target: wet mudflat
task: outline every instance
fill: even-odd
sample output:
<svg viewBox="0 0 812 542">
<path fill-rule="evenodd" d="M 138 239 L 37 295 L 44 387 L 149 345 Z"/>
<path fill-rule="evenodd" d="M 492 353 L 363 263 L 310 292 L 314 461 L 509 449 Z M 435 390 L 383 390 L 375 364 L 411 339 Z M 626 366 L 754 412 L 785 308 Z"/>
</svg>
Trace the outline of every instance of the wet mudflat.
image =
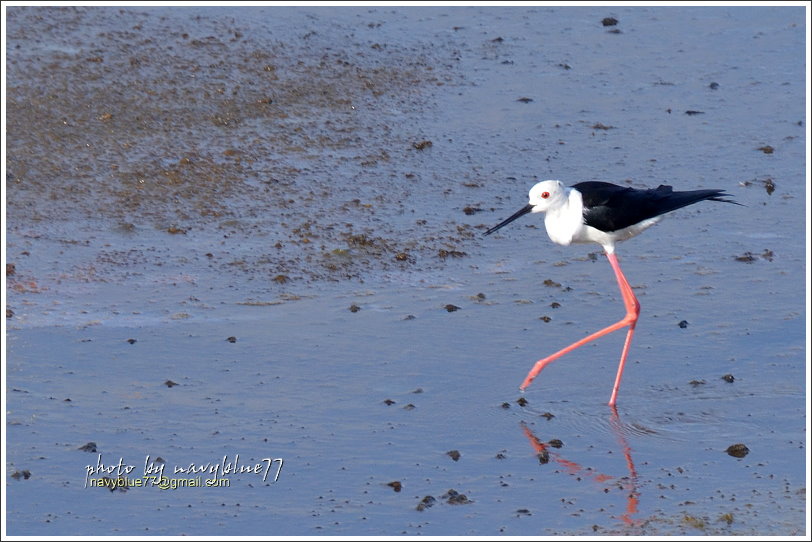
<svg viewBox="0 0 812 542">
<path fill-rule="evenodd" d="M 804 21 L 801 8 L 358 8 L 8 8 L 7 114 L 7 532 L 16 535 L 297 535 L 806 534 L 805 198 Z M 486 239 L 481 233 L 525 204 L 528 187 L 545 178 L 725 189 L 747 208 L 707 202 L 676 213 L 617 251 L 643 308 L 615 413 L 606 406 L 623 337 L 607 337 L 550 365 L 523 395 L 516 388 L 536 360 L 619 318 L 623 307 L 610 268 L 597 246 L 558 247 L 548 240 L 539 216 L 529 216 Z"/>
</svg>

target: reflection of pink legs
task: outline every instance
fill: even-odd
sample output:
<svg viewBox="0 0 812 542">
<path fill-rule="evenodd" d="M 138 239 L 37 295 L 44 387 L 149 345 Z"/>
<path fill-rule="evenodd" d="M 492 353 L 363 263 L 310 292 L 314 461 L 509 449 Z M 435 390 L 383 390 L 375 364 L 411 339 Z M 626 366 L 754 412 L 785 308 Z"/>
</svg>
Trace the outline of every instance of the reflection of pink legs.
<svg viewBox="0 0 812 542">
<path fill-rule="evenodd" d="M 638 490 L 638 477 L 631 453 L 631 449 L 623 434 L 622 426 L 616 409 L 613 405 L 610 421 L 610 425 L 623 451 L 629 476 L 619 479 L 623 488 L 627 492 L 625 513 L 621 517 L 622 521 L 631 526 L 635 526 L 641 522 L 634 519 L 634 515 L 638 513 L 640 494 Z M 603 483 L 616 479 L 616 477 L 601 473 L 589 468 L 584 468 L 579 464 L 562 458 L 557 452 L 547 449 L 548 445 L 540 441 L 525 423 L 521 421 L 520 426 L 537 454 L 547 451 L 549 458 L 564 466 L 569 474 L 577 474 L 583 476 L 592 476 L 596 482 Z"/>
<path fill-rule="evenodd" d="M 626 524 L 635 525 L 638 523 L 632 518 L 638 511 L 639 498 L 638 485 L 638 475 L 631 454 L 631 449 L 624 435 L 619 416 L 616 407 L 611 405 L 612 412 L 610 420 L 610 424 L 623 450 L 624 455 L 629 473 L 629 484 L 624 485 L 624 489 L 629 490 L 629 495 L 627 499 L 626 513 L 620 517 Z"/>
<path fill-rule="evenodd" d="M 615 273 L 623 299 L 627 314 L 618 322 L 594 333 L 547 357 L 538 361 L 531 370 L 520 387 L 521 390 L 525 390 L 546 365 L 573 350 L 585 344 L 624 327 L 628 326 L 629 328 L 624 345 L 609 405 L 615 406 L 621 378 L 629 350 L 633 334 L 640 310 L 640 305 L 621 269 L 614 253 L 607 253 L 607 257 Z"/>
</svg>

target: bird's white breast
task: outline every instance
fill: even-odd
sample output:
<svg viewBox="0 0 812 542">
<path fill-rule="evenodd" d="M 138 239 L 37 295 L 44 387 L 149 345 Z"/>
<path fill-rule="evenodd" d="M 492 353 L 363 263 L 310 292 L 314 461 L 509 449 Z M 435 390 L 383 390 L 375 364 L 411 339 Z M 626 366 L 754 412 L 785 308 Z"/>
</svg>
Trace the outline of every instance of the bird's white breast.
<svg viewBox="0 0 812 542">
<path fill-rule="evenodd" d="M 583 205 L 581 194 L 577 190 L 567 189 L 568 193 L 567 197 L 563 197 L 557 204 L 546 210 L 545 225 L 548 235 L 553 242 L 565 246 L 575 242 L 586 242 L 592 239 L 583 239 L 584 234 Z"/>
</svg>

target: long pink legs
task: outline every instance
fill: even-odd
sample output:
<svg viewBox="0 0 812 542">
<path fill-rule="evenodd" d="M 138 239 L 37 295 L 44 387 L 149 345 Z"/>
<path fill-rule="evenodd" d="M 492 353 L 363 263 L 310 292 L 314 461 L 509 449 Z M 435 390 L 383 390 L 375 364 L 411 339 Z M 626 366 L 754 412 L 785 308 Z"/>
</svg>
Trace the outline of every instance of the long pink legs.
<svg viewBox="0 0 812 542">
<path fill-rule="evenodd" d="M 519 388 L 525 390 L 545 366 L 567 353 L 585 344 L 624 327 L 629 327 L 622 353 L 609 405 L 615 406 L 620 383 L 636 324 L 640 311 L 640 305 L 621 269 L 615 254 L 607 252 L 607 257 L 615 273 L 623 299 L 627 314 L 618 322 L 594 333 L 551 355 L 538 361 L 531 370 Z"/>
</svg>

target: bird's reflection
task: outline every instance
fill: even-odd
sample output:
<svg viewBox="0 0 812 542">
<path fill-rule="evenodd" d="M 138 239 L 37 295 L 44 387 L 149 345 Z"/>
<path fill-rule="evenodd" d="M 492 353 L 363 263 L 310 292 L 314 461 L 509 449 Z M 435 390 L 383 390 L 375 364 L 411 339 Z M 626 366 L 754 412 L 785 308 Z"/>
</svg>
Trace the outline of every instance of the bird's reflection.
<svg viewBox="0 0 812 542">
<path fill-rule="evenodd" d="M 625 513 L 619 517 L 627 525 L 634 526 L 639 522 L 633 518 L 638 512 L 640 493 L 638 487 L 638 476 L 632 456 L 632 451 L 623 432 L 619 415 L 615 407 L 610 407 L 611 411 L 609 422 L 610 427 L 624 455 L 629 476 L 623 476 L 618 479 L 621 488 L 627 493 Z M 542 442 L 533 432 L 523 420 L 520 424 L 525 435 L 534 449 L 540 462 L 547 463 L 552 460 L 566 469 L 569 474 L 590 477 L 597 482 L 601 483 L 616 479 L 619 477 L 597 472 L 590 468 L 586 468 L 577 463 L 564 458 L 560 452 L 556 450 L 557 441 Z"/>
</svg>

